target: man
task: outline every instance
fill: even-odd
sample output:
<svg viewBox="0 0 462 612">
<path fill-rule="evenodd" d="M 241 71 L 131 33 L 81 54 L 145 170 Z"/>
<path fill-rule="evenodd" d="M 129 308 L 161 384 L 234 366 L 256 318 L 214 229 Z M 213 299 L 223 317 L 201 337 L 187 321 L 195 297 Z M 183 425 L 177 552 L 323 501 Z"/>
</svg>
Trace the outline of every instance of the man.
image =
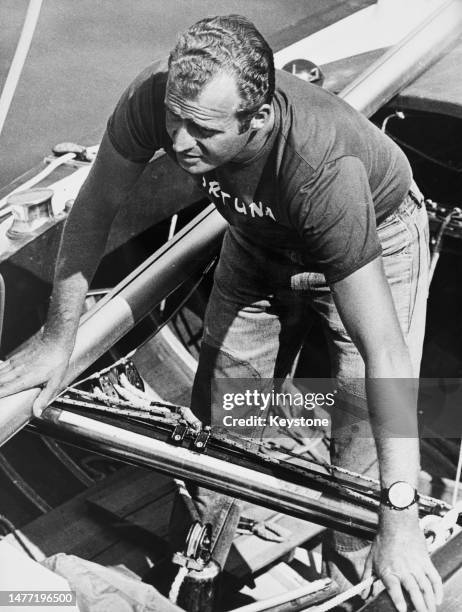
<svg viewBox="0 0 462 612">
<path fill-rule="evenodd" d="M 205 421 L 211 402 L 211 380 L 217 377 L 268 379 L 286 376 L 304 333 L 307 309 L 316 310 L 321 316 L 328 340 L 334 373 L 345 398 L 364 399 L 366 382 L 368 407 L 376 441 L 383 495 L 378 533 L 365 567 L 366 543 L 334 533 L 329 562 L 353 582 L 373 570 L 384 583 L 398 610 L 406 610 L 402 588 L 408 592 L 417 612 L 433 612 L 442 595 L 441 581 L 431 562 L 418 523 L 415 492 L 419 468 L 415 399 L 404 389 L 380 382 L 417 377 L 421 354 L 427 288 L 428 242 L 426 213 L 417 195 L 409 195 L 411 172 L 403 153 L 365 118 L 330 93 L 285 73 L 274 74 L 272 51 L 250 21 L 234 15 L 201 20 L 182 35 L 170 56 L 168 70 L 153 65 L 144 71 L 124 93 L 108 123 L 95 164 L 74 205 L 65 228 L 47 322 L 42 336 L 0 368 L 3 396 L 44 382 L 34 408 L 40 411 L 55 394 L 69 360 L 86 291 L 104 247 L 111 223 L 149 159 L 160 146 L 198 182 L 229 223 L 208 309 L 199 366 L 193 392 L 192 409 Z M 214 559 L 223 566 L 238 513 L 234 500 L 199 490 L 195 492 L 200 516 L 213 524 Z M 348 433 L 333 440 L 332 459 L 336 464 L 359 471 L 372 467 L 371 437 L 353 437 L 349 411 L 333 411 L 333 428 Z M 384 435 L 391 414 L 407 425 L 405 439 Z M 393 496 L 401 491 L 406 500 Z"/>
</svg>

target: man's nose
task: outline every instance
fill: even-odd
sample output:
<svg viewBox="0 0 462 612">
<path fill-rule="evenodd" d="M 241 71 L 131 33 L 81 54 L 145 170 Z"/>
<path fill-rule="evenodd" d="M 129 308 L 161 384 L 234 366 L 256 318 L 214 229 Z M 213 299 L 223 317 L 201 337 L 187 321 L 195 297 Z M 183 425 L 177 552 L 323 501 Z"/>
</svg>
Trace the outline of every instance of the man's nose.
<svg viewBox="0 0 462 612">
<path fill-rule="evenodd" d="M 186 126 L 183 124 L 174 131 L 172 139 L 173 149 L 175 153 L 183 153 L 191 149 L 195 146 L 196 142 L 189 132 Z"/>
</svg>

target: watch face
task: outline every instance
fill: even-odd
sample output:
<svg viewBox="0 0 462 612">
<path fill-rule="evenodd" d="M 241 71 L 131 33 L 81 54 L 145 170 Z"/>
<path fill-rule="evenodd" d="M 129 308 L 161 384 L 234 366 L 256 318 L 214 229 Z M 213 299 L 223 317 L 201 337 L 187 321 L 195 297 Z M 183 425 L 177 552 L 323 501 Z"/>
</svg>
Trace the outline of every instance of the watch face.
<svg viewBox="0 0 462 612">
<path fill-rule="evenodd" d="M 390 486 L 388 492 L 388 496 L 390 503 L 394 506 L 398 508 L 405 508 L 413 503 L 415 495 L 415 489 L 407 482 L 400 481 L 396 482 Z"/>
</svg>

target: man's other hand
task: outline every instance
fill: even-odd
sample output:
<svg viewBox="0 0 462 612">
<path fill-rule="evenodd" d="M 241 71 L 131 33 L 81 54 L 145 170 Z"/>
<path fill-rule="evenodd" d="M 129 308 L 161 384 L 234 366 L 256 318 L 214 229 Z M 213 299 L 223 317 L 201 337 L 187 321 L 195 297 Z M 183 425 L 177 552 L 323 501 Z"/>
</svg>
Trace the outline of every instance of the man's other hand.
<svg viewBox="0 0 462 612">
<path fill-rule="evenodd" d="M 0 363 L 0 398 L 28 389 L 41 387 L 41 391 L 35 400 L 33 406 L 34 415 L 38 417 L 50 401 L 58 394 L 60 386 L 67 368 L 72 350 L 42 336 L 36 335 L 17 352 L 7 360 Z"/>
<path fill-rule="evenodd" d="M 394 526 L 381 527 L 373 544 L 366 564 L 363 579 L 367 578 L 374 572 L 375 576 L 381 579 L 398 612 L 405 612 L 407 608 L 403 592 L 403 588 L 409 595 L 416 612 L 436 612 L 436 606 L 442 602 L 443 596 L 442 580 L 430 559 L 424 537 L 417 524 L 417 519 L 411 519 L 404 516 L 400 526 Z"/>
</svg>

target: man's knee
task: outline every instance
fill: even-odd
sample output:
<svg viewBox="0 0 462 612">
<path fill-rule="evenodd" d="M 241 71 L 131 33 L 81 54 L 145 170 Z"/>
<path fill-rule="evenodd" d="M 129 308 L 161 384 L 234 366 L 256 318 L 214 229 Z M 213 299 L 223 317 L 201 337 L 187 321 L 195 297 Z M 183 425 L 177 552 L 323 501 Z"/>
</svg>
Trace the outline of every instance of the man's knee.
<svg viewBox="0 0 462 612">
<path fill-rule="evenodd" d="M 214 386 L 212 381 L 219 379 L 229 379 L 230 381 L 249 380 L 260 380 L 260 373 L 248 362 L 204 341 L 201 347 L 199 362 L 193 386 L 191 401 L 191 408 L 194 414 L 205 424 L 211 424 L 212 412 L 213 406 L 217 406 L 221 411 L 222 400 L 213 393 Z"/>
</svg>

